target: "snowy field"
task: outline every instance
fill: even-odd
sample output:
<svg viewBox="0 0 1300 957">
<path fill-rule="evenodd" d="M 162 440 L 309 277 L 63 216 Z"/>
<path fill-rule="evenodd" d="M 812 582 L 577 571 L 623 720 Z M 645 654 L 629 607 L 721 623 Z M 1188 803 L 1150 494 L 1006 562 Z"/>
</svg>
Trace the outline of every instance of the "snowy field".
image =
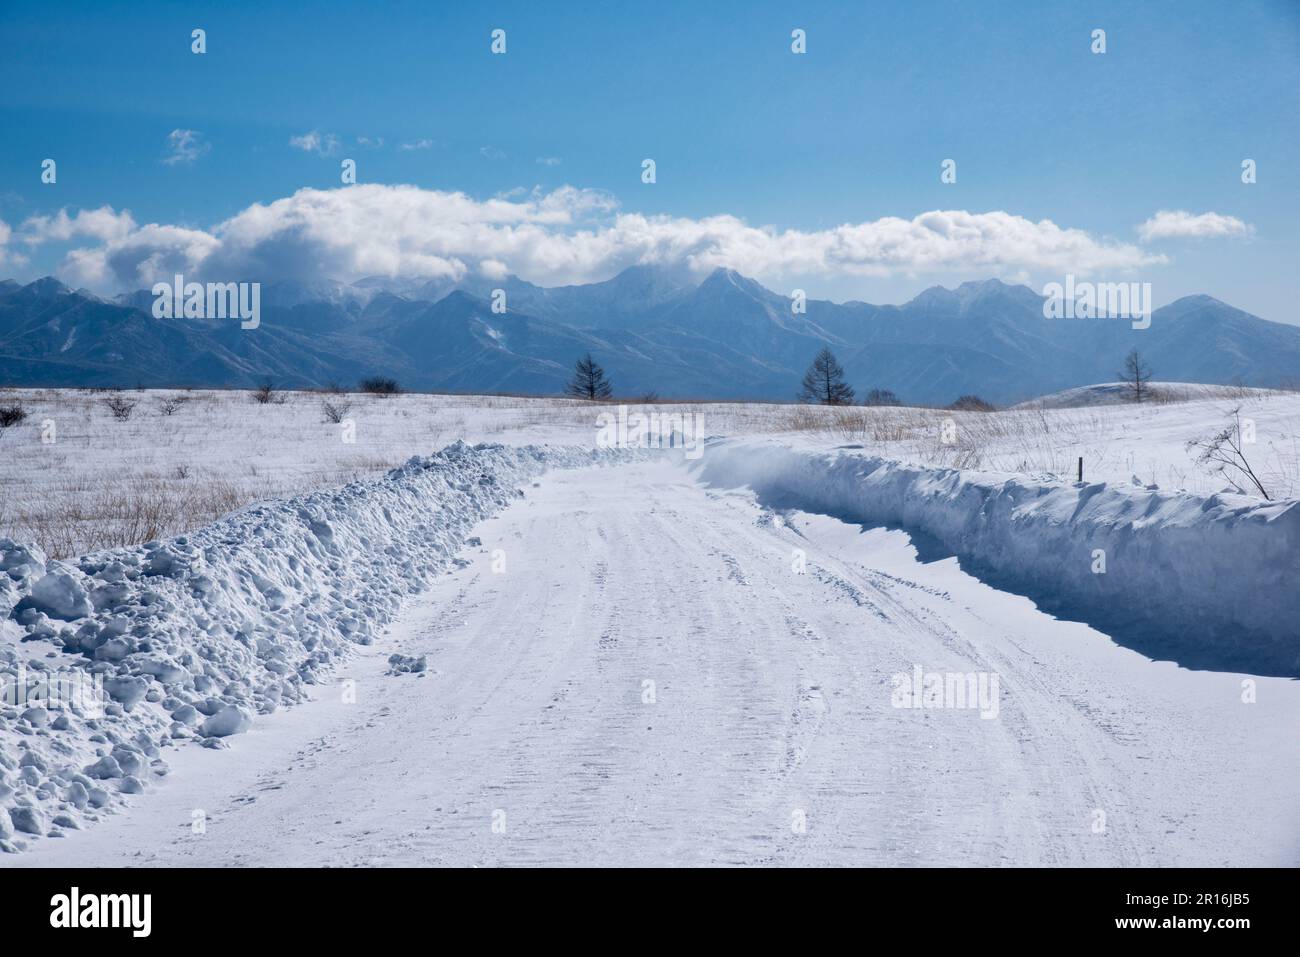
<svg viewBox="0 0 1300 957">
<path fill-rule="evenodd" d="M 335 396 L 290 392 L 259 405 L 249 392 L 122 392 L 120 398 L 134 405 L 125 421 L 113 417 L 107 393 L 76 390 L 0 390 L 0 406 L 17 403 L 29 413 L 23 423 L 0 434 L 0 536 L 38 543 L 52 557 L 72 556 L 97 548 L 134 544 L 197 527 L 243 504 L 380 475 L 414 455 L 425 455 L 453 441 L 595 446 L 601 409 L 572 400 L 439 395 Z M 857 443 L 876 455 L 932 467 L 983 469 L 1073 480 L 1081 456 L 1088 481 L 1154 484 L 1204 495 L 1224 489 L 1224 479 L 1198 464 L 1185 445 L 1215 432 L 1234 408 L 1255 421 L 1254 465 L 1274 499 L 1300 495 L 1300 394 L 1166 385 L 1162 391 L 1185 401 L 1132 405 L 1106 404 L 1106 390 L 1073 390 L 1055 401 L 1084 403 L 1077 407 L 1019 408 L 991 414 L 920 409 L 714 403 L 632 406 L 628 409 L 699 416 L 706 436 L 772 436 L 807 449 Z M 343 422 L 331 422 L 327 404 Z"/>
<path fill-rule="evenodd" d="M 247 393 L 121 393 L 138 406 L 117 420 L 100 392 L 7 392 L 29 415 L 0 438 L 0 675 L 11 687 L 91 689 L 90 696 L 0 702 L 0 844 L 2 865 L 491 864 L 1247 865 L 1299 863 L 1300 593 L 1290 584 L 1300 560 L 1296 467 L 1300 396 L 1224 389 L 1140 407 L 1109 403 L 1103 389 L 1001 413 L 665 403 L 658 412 L 701 417 L 708 447 L 653 451 L 601 448 L 598 408 L 561 400 L 293 395 L 261 405 Z M 1255 430 L 1248 452 L 1272 501 L 1232 491 L 1185 446 L 1220 431 L 1233 409 Z"/>
</svg>

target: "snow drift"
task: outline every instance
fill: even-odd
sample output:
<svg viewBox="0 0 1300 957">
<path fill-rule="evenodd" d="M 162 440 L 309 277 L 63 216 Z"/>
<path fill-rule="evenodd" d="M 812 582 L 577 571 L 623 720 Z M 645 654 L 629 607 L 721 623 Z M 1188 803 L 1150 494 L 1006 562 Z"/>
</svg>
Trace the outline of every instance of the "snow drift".
<svg viewBox="0 0 1300 957">
<path fill-rule="evenodd" d="M 1300 564 L 1300 501 L 1264 502 L 1251 497 L 1221 493 L 1207 498 L 1138 485 L 1048 483 L 1021 475 L 924 468 L 869 456 L 853 447 L 827 452 L 797 451 L 775 443 L 734 440 L 710 445 L 700 466 L 703 479 L 719 485 L 748 485 L 761 496 L 786 506 L 871 524 L 894 524 L 932 537 L 967 567 L 1003 588 L 1031 596 L 1049 610 L 1090 622 L 1140 650 L 1196 667 L 1300 676 L 1300 591 L 1294 583 Z"/>
<path fill-rule="evenodd" d="M 354 643 L 369 643 L 398 610 L 402 601 L 448 568 L 473 525 L 523 496 L 519 486 L 549 468 L 601 464 L 627 453 L 538 447 L 467 446 L 459 442 L 430 457 L 414 458 L 382 479 L 246 507 L 188 536 L 91 554 L 73 562 L 47 561 L 39 549 L 0 538 L 0 850 L 20 850 L 31 836 L 56 836 L 94 820 L 125 794 L 138 793 L 167 771 L 162 749 L 188 740 L 219 748 L 227 737 L 246 731 L 257 716 L 302 700 Z"/>
</svg>

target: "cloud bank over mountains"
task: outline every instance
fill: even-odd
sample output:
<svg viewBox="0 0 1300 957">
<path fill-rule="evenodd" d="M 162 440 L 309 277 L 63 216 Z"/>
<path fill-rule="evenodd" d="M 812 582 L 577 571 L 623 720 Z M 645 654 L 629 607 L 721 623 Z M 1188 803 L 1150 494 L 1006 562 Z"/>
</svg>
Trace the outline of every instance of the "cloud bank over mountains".
<svg viewBox="0 0 1300 957">
<path fill-rule="evenodd" d="M 789 277 L 908 276 L 961 271 L 1002 274 L 1059 273 L 1122 275 L 1170 261 L 1145 245 L 1159 239 L 1248 236 L 1251 227 L 1232 216 L 1160 211 L 1137 228 L 1140 244 L 1101 236 L 1044 219 L 1036 222 L 1006 211 L 932 210 L 909 219 L 891 216 L 812 231 L 754 225 L 728 213 L 700 218 L 627 212 L 609 192 L 565 186 L 548 192 L 519 190 L 489 199 L 407 185 L 363 184 L 328 190 L 305 188 L 268 204 L 258 203 L 207 229 L 163 223 L 138 224 L 129 211 L 105 207 L 31 217 L 15 227 L 0 222 L 0 261 L 13 260 L 46 243 L 71 243 L 58 272 L 70 284 L 108 293 L 141 288 L 180 272 L 191 278 L 218 281 L 329 280 L 352 281 L 373 275 L 458 281 L 471 273 L 493 279 L 512 274 L 545 286 L 604 280 L 635 264 L 680 266 L 700 275 L 722 266 L 773 283 Z"/>
</svg>

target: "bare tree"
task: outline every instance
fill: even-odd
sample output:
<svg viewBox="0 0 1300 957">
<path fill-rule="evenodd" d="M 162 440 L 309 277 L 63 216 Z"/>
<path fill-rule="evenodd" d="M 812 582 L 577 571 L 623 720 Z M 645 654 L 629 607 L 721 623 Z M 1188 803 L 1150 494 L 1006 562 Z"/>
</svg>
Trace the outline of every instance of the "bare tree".
<svg viewBox="0 0 1300 957">
<path fill-rule="evenodd" d="M 1187 450 L 1198 450 L 1197 465 L 1211 465 L 1212 470 L 1222 475 L 1237 492 L 1249 495 L 1251 486 L 1267 501 L 1271 498 L 1247 459 L 1244 449 L 1247 439 L 1242 426 L 1239 407 L 1228 414 L 1230 421 L 1223 429 L 1208 439 L 1194 440 L 1187 444 Z"/>
<path fill-rule="evenodd" d="M 956 411 L 981 412 L 995 412 L 997 407 L 976 395 L 969 394 L 961 396 L 945 408 L 949 410 Z"/>
<path fill-rule="evenodd" d="M 565 385 L 564 395 L 590 400 L 599 400 L 608 399 L 612 394 L 612 385 L 606 377 L 604 371 L 592 358 L 590 353 L 576 362 L 573 378 Z"/>
<path fill-rule="evenodd" d="M 167 417 L 174 415 L 184 404 L 187 400 L 187 397 L 181 396 L 175 396 L 161 398 L 158 403 L 158 409 L 160 414 Z"/>
<path fill-rule="evenodd" d="M 122 421 L 128 420 L 137 404 L 135 400 L 130 400 L 119 394 L 114 394 L 104 400 L 104 403 L 110 411 L 115 419 Z"/>
<path fill-rule="evenodd" d="M 843 405 L 852 403 L 854 396 L 854 390 L 844 382 L 844 371 L 828 348 L 824 347 L 816 357 L 804 376 L 798 397 L 801 402 L 816 402 L 828 405 Z"/>
<path fill-rule="evenodd" d="M 865 406 L 880 406 L 897 407 L 902 405 L 902 403 L 893 391 L 887 389 L 873 388 L 866 395 L 862 404 Z"/>
<path fill-rule="evenodd" d="M 27 413 L 23 407 L 19 404 L 4 406 L 0 406 L 0 437 L 4 434 L 5 430 L 19 424 L 27 418 Z"/>
<path fill-rule="evenodd" d="M 372 376 L 361 380 L 359 387 L 363 392 L 375 395 L 388 396 L 400 394 L 401 389 L 397 381 L 393 378 L 381 376 Z"/>
<path fill-rule="evenodd" d="M 1126 357 L 1124 370 L 1119 375 L 1133 401 L 1141 402 L 1151 397 L 1151 391 L 1148 386 L 1152 372 L 1137 350 L 1133 349 Z"/>
<path fill-rule="evenodd" d="M 343 422 L 349 413 L 351 406 L 350 402 L 326 399 L 322 401 L 322 410 L 328 423 L 339 424 Z"/>
<path fill-rule="evenodd" d="M 288 394 L 277 389 L 271 380 L 264 380 L 252 393 L 254 401 L 258 404 L 264 404 L 284 405 L 288 400 Z"/>
</svg>

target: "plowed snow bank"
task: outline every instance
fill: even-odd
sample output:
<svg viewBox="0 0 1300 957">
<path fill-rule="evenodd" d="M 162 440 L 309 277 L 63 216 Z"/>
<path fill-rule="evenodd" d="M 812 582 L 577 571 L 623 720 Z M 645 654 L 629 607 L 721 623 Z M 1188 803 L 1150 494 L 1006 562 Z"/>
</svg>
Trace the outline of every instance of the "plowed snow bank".
<svg viewBox="0 0 1300 957">
<path fill-rule="evenodd" d="M 547 469 L 604 463 L 626 453 L 538 447 L 467 446 L 459 442 L 430 457 L 413 459 L 381 480 L 250 506 L 185 537 L 95 553 L 70 563 L 47 561 L 38 549 L 0 538 L 0 850 L 16 850 L 31 836 L 56 835 L 94 820 L 125 793 L 137 793 L 167 770 L 161 748 L 191 739 L 218 748 L 226 737 L 247 730 L 255 716 L 301 700 L 353 643 L 370 643 L 406 598 L 446 570 L 474 524 L 523 496 L 520 486 Z"/>
<path fill-rule="evenodd" d="M 928 534 L 972 568 L 1049 606 L 1109 628 L 1117 624 L 1134 645 L 1188 662 L 1179 651 L 1186 649 L 1196 666 L 1300 675 L 1300 591 L 1294 580 L 1300 568 L 1300 501 L 1269 502 L 1222 493 L 1207 498 L 1134 485 L 1043 483 L 1015 475 L 917 467 L 873 457 L 851 448 L 822 453 L 793 450 L 777 443 L 734 441 L 711 444 L 701 461 L 702 477 L 719 485 L 748 485 L 761 495 L 781 499 L 791 506 L 873 524 L 893 524 Z"/>
</svg>

